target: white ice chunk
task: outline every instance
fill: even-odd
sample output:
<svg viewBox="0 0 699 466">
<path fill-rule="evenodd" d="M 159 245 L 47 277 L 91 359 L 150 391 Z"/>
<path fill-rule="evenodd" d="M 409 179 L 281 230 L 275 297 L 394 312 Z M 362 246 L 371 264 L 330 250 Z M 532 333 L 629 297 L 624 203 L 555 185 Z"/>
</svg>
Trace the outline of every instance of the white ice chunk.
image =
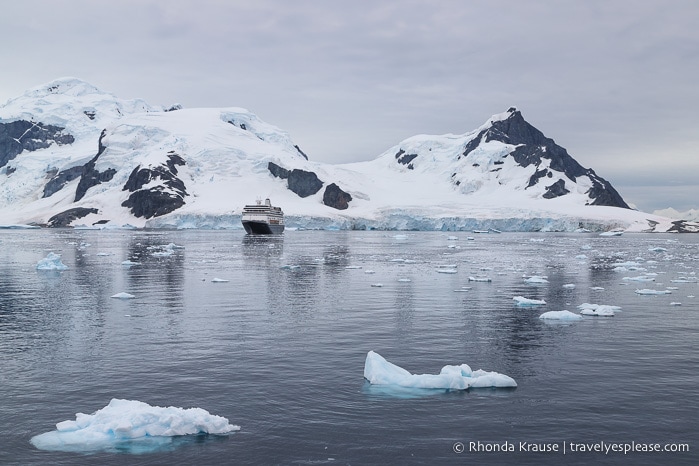
<svg viewBox="0 0 699 466">
<path fill-rule="evenodd" d="M 210 281 L 213 283 L 226 283 L 230 281 L 226 279 L 217 278 L 214 278 Z"/>
<path fill-rule="evenodd" d="M 682 305 L 681 302 L 672 302 L 671 301 L 670 306 L 680 306 Z"/>
<path fill-rule="evenodd" d="M 575 289 L 576 287 L 576 285 L 574 284 L 565 284 L 564 283 L 563 288 L 568 289 Z"/>
<path fill-rule="evenodd" d="M 406 370 L 389 362 L 377 353 L 369 351 L 366 358 L 364 372 L 364 378 L 370 383 L 376 385 L 388 385 L 409 388 L 464 390 L 469 388 L 504 387 L 517 387 L 516 382 L 509 376 L 495 372 L 487 372 L 482 370 L 474 371 L 466 364 L 444 366 L 438 375 L 428 374 L 412 374 Z"/>
<path fill-rule="evenodd" d="M 654 280 L 656 279 L 651 276 L 646 275 L 642 276 L 630 277 L 623 277 L 622 280 L 629 281 L 636 281 L 645 282 L 656 281 Z"/>
<path fill-rule="evenodd" d="M 538 317 L 541 319 L 560 320 L 573 321 L 578 320 L 582 320 L 583 318 L 582 316 L 571 312 L 566 310 L 560 311 L 551 311 L 543 313 Z"/>
<path fill-rule="evenodd" d="M 111 298 L 122 299 L 132 299 L 136 296 L 125 292 L 121 292 L 111 296 Z"/>
<path fill-rule="evenodd" d="M 640 295 L 660 295 L 671 294 L 671 290 L 663 290 L 643 289 L 638 289 L 634 292 Z"/>
<path fill-rule="evenodd" d="M 376 287 L 378 288 L 383 287 L 383 284 L 381 283 L 375 283 L 370 285 L 372 286 L 370 287 Z"/>
<path fill-rule="evenodd" d="M 50 251 L 45 258 L 40 260 L 37 264 L 36 269 L 39 270 L 57 270 L 59 271 L 68 269 L 68 267 L 60 261 L 61 256 Z"/>
<path fill-rule="evenodd" d="M 521 307 L 544 305 L 547 303 L 543 300 L 530 299 L 520 296 L 516 296 L 512 298 L 515 302 L 515 305 Z"/>
<path fill-rule="evenodd" d="M 529 284 L 545 284 L 549 283 L 546 276 L 532 276 L 526 279 L 525 278 L 525 282 Z"/>
<path fill-rule="evenodd" d="M 446 274 L 456 274 L 457 272 L 457 270 L 452 268 L 441 268 L 441 267 L 436 269 L 436 272 Z"/>
<path fill-rule="evenodd" d="M 487 277 L 477 277 L 469 276 L 468 280 L 470 281 L 479 282 L 491 282 L 492 280 L 491 278 Z"/>
<path fill-rule="evenodd" d="M 617 306 L 596 304 L 584 303 L 580 305 L 579 304 L 578 309 L 581 309 L 580 314 L 584 315 L 597 316 L 614 316 L 616 312 L 621 311 L 621 307 Z"/>
<path fill-rule="evenodd" d="M 155 437 L 170 437 L 197 434 L 226 434 L 240 430 L 239 426 L 230 424 L 227 418 L 213 415 L 201 408 L 155 407 L 139 401 L 112 399 L 109 405 L 89 415 L 77 412 L 75 421 L 68 420 L 56 424 L 56 430 L 35 436 L 30 441 L 37 449 L 53 451 L 88 451 L 111 450 L 118 446 L 145 440 Z"/>
</svg>

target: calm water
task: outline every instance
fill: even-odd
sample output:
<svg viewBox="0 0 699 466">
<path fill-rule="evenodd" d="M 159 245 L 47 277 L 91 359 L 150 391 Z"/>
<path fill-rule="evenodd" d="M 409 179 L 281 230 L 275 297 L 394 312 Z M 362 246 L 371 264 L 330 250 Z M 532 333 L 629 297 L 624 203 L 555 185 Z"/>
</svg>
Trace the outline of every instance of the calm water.
<svg viewBox="0 0 699 466">
<path fill-rule="evenodd" d="M 499 234 L 288 231 L 282 238 L 250 240 L 238 231 L 114 231 L 34 230 L 0 232 L 0 464 L 509 464 L 617 464 L 698 464 L 699 318 L 699 270 L 699 235 L 628 235 L 606 238 L 590 234 Z M 53 430 L 56 423 L 104 408 L 112 398 L 138 400 L 157 406 L 201 407 L 242 427 L 234 435 L 183 438 L 161 451 L 139 455 L 110 453 L 83 454 L 39 451 L 28 442 L 32 436 Z M 364 358 L 370 349 L 414 373 L 436 373 L 444 365 L 461 363 L 510 375 L 519 383 L 515 390 L 427 391 L 399 395 L 364 384 Z M 593 453 L 471 452 L 468 443 L 499 444 L 544 443 L 678 443 L 690 444 L 690 453 Z M 547 310 L 572 310 L 584 302 L 622 306 L 622 312 L 611 318 L 590 318 L 570 324 L 550 324 L 537 317 Z M 39 272 L 34 267 L 50 251 L 60 253 L 69 271 Z M 513 307 L 513 296 L 545 300 L 547 305 L 535 308 Z M 669 296 L 638 296 L 634 289 L 676 287 Z M 637 261 L 646 271 L 613 272 L 611 263 Z M 537 286 L 525 284 L 523 275 L 546 275 L 550 283 Z M 170 257 L 152 255 L 168 242 L 180 246 Z M 655 283 L 623 280 L 655 272 Z M 457 265 L 455 274 L 437 273 L 439 265 Z M 131 301 L 109 298 L 120 291 L 136 295 Z M 468 282 L 468 276 L 489 276 L 493 282 Z M 454 453 L 455 442 L 464 443 L 466 452 Z M 129 268 L 120 264 L 129 258 L 140 264 Z"/>
</svg>

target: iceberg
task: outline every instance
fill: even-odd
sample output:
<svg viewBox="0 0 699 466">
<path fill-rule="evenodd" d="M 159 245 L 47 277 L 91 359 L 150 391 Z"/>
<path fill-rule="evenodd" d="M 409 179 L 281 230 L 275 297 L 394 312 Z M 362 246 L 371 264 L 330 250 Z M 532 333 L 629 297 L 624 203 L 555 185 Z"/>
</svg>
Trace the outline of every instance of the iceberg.
<svg viewBox="0 0 699 466">
<path fill-rule="evenodd" d="M 56 430 L 37 435 L 31 438 L 30 442 L 38 449 L 52 451 L 83 452 L 105 451 L 114 452 L 120 451 L 135 452 L 161 447 L 171 442 L 174 437 L 197 434 L 210 434 L 221 435 L 240 430 L 240 426 L 230 424 L 227 418 L 214 415 L 201 408 L 156 407 L 134 400 L 112 399 L 108 405 L 92 414 L 77 413 L 75 421 L 69 420 L 56 423 Z"/>
<path fill-rule="evenodd" d="M 561 311 L 551 311 L 543 313 L 538 317 L 541 319 L 559 320 L 572 321 L 581 320 L 584 318 L 580 315 L 571 312 L 566 310 Z"/>
<path fill-rule="evenodd" d="M 61 256 L 50 251 L 45 258 L 40 260 L 37 264 L 36 269 L 39 270 L 56 270 L 60 271 L 69 269 L 68 267 L 60 261 Z"/>
<path fill-rule="evenodd" d="M 617 306 L 585 303 L 579 305 L 577 309 L 581 309 L 580 314 L 584 315 L 609 317 L 614 316 L 616 312 L 621 310 L 621 307 Z"/>
<path fill-rule="evenodd" d="M 546 276 L 532 276 L 524 280 L 526 283 L 536 285 L 539 284 L 545 284 L 549 283 Z"/>
<path fill-rule="evenodd" d="M 467 364 L 443 366 L 439 374 L 413 374 L 406 370 L 389 362 L 376 352 L 369 351 L 366 358 L 364 370 L 364 377 L 371 385 L 381 385 L 405 388 L 463 390 L 471 388 L 506 387 L 516 387 L 517 385 L 514 379 L 506 375 L 495 372 L 487 372 L 482 370 L 472 371 Z"/>
<path fill-rule="evenodd" d="M 515 302 L 515 305 L 521 307 L 536 306 L 540 305 L 544 305 L 547 303 L 543 300 L 530 299 L 520 296 L 516 296 L 512 298 Z"/>
<path fill-rule="evenodd" d="M 132 299 L 136 296 L 125 292 L 121 292 L 111 296 L 111 298 L 122 299 Z"/>
</svg>

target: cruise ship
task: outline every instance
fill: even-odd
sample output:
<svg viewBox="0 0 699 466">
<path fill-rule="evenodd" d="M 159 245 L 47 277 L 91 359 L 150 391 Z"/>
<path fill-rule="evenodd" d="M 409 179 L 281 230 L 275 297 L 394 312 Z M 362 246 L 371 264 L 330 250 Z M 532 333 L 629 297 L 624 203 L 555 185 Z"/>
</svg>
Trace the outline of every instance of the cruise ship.
<svg viewBox="0 0 699 466">
<path fill-rule="evenodd" d="M 284 214 L 280 207 L 275 207 L 271 205 L 270 199 L 266 199 L 264 204 L 259 200 L 254 205 L 246 205 L 243 210 L 242 217 L 242 224 L 247 234 L 258 235 L 281 234 L 284 230 Z"/>
</svg>

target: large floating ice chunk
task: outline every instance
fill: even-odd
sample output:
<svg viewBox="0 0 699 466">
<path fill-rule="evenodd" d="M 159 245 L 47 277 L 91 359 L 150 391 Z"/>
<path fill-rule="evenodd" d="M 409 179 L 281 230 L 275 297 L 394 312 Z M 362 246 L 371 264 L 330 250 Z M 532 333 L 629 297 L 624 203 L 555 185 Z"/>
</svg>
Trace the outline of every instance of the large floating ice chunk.
<svg viewBox="0 0 699 466">
<path fill-rule="evenodd" d="M 571 312 L 566 310 L 560 311 L 551 311 L 543 313 L 539 317 L 540 319 L 551 320 L 559 320 L 572 321 L 581 320 L 584 318 L 580 315 Z"/>
<path fill-rule="evenodd" d="M 539 300 L 526 298 L 521 296 L 516 296 L 512 298 L 515 302 L 515 305 L 521 307 L 537 306 L 546 304 L 545 300 Z"/>
<path fill-rule="evenodd" d="M 577 309 L 581 309 L 580 314 L 585 315 L 592 316 L 596 316 L 609 317 L 614 316 L 616 312 L 621 310 L 621 307 L 617 306 L 585 303 L 579 305 Z"/>
<path fill-rule="evenodd" d="M 155 407 L 139 401 L 112 399 L 109 405 L 91 414 L 76 413 L 76 421 L 67 420 L 56 424 L 56 430 L 32 437 L 31 442 L 37 449 L 53 451 L 129 451 L 129 444 L 147 443 L 153 445 L 169 441 L 171 437 L 195 434 L 225 434 L 240 430 L 239 426 L 230 424 L 226 418 L 214 415 L 201 408 Z"/>
<path fill-rule="evenodd" d="M 39 270 L 66 270 L 69 268 L 64 264 L 60 261 L 61 256 L 50 251 L 45 258 L 40 260 L 37 264 L 36 269 Z"/>
<path fill-rule="evenodd" d="M 413 374 L 406 370 L 389 362 L 377 353 L 369 351 L 366 358 L 364 372 L 364 378 L 373 385 L 387 385 L 408 388 L 463 390 L 470 388 L 505 387 L 516 387 L 517 385 L 514 379 L 506 375 L 495 372 L 488 372 L 481 370 L 474 371 L 466 364 L 444 366 L 438 375 L 428 374 Z"/>
</svg>

